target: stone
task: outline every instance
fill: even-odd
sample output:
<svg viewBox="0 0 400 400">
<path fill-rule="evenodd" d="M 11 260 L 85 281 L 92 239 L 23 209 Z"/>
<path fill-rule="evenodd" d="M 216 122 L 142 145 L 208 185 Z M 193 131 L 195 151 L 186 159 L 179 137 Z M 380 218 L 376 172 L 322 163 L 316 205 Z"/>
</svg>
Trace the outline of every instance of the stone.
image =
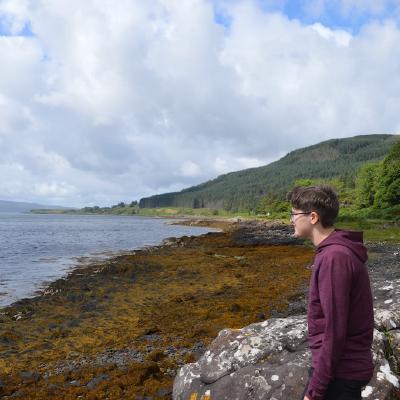
<svg viewBox="0 0 400 400">
<path fill-rule="evenodd" d="M 98 376 L 89 381 L 86 386 L 87 388 L 92 390 L 101 382 L 105 380 L 110 379 L 110 376 L 107 374 L 102 374 Z"/>
<path fill-rule="evenodd" d="M 372 285 L 375 303 L 379 304 L 379 308 L 375 307 L 374 311 L 375 325 L 381 330 L 387 330 L 396 329 L 400 324 L 400 278 L 390 282 L 386 280 L 382 282 L 372 282 Z"/>
<path fill-rule="evenodd" d="M 163 397 L 164 396 L 169 396 L 169 399 L 172 394 L 172 387 L 168 387 L 170 388 L 162 388 L 158 389 L 156 393 L 155 392 L 155 396 Z"/>
<path fill-rule="evenodd" d="M 239 304 L 235 303 L 234 303 L 230 306 L 229 311 L 234 312 L 238 312 L 242 310 L 241 306 Z"/>
<path fill-rule="evenodd" d="M 390 356 L 392 362 L 394 367 L 394 370 L 400 371 L 400 330 L 393 330 L 389 332 L 389 348 L 391 349 L 392 353 Z"/>
<path fill-rule="evenodd" d="M 40 373 L 28 371 L 23 371 L 20 373 L 20 377 L 21 377 L 23 383 L 30 383 L 37 382 L 41 377 Z"/>
<path fill-rule="evenodd" d="M 238 245 L 263 245 L 296 244 L 300 244 L 304 243 L 304 240 L 293 237 L 293 228 L 289 225 L 281 224 L 277 222 L 265 221 L 254 221 L 251 220 L 247 221 L 239 222 L 237 229 L 233 232 L 232 238 Z"/>
<path fill-rule="evenodd" d="M 58 390 L 62 388 L 59 384 L 50 383 L 48 386 L 48 389 L 53 390 Z"/>
<path fill-rule="evenodd" d="M 22 390 L 18 390 L 14 392 L 10 397 L 11 398 L 20 398 L 26 395 L 26 392 Z"/>
</svg>

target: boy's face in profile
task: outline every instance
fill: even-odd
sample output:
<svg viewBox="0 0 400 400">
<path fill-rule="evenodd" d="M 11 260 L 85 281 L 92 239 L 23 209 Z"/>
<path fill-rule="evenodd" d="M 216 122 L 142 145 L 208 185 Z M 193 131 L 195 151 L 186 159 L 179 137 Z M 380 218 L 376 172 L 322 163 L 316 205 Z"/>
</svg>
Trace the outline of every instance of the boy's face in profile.
<svg viewBox="0 0 400 400">
<path fill-rule="evenodd" d="M 303 210 L 292 208 L 291 213 L 291 222 L 295 229 L 294 234 L 295 237 L 304 238 L 310 238 L 312 230 L 314 225 L 311 221 L 311 214 L 315 214 L 314 212 L 310 213 L 305 213 Z"/>
</svg>

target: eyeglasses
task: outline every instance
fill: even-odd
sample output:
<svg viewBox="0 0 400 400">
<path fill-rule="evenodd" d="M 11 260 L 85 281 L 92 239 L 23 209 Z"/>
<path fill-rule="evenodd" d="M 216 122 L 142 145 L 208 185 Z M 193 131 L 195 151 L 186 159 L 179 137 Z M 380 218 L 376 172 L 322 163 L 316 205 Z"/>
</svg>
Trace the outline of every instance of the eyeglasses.
<svg viewBox="0 0 400 400">
<path fill-rule="evenodd" d="M 295 213 L 291 212 L 289 215 L 289 217 L 291 220 L 293 216 L 298 215 L 302 215 L 302 214 L 304 215 L 311 214 L 311 212 L 303 212 Z"/>
</svg>

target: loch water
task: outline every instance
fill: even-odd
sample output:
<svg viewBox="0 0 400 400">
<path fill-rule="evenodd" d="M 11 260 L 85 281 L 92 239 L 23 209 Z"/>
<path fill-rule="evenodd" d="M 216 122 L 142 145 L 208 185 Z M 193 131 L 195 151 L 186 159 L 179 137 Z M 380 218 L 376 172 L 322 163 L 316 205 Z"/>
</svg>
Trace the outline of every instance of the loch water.
<svg viewBox="0 0 400 400">
<path fill-rule="evenodd" d="M 211 228 L 172 225 L 170 219 L 142 217 L 138 216 L 90 215 L 64 215 L 9 213 L 0 213 L 0 307 L 4 307 L 19 299 L 34 296 L 50 282 L 66 275 L 69 270 L 83 263 L 100 260 L 147 246 L 160 244 L 162 240 L 168 237 L 180 237 L 186 235 L 197 235 L 216 230 Z"/>
</svg>

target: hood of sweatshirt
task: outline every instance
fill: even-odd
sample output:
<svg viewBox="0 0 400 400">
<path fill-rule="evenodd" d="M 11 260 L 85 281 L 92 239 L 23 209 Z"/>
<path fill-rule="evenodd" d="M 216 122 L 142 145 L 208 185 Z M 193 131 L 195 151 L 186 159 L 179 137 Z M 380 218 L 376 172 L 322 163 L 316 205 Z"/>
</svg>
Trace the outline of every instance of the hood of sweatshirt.
<svg viewBox="0 0 400 400">
<path fill-rule="evenodd" d="M 359 231 L 352 231 L 337 229 L 335 229 L 329 236 L 319 243 L 316 249 L 317 254 L 321 252 L 329 246 L 335 245 L 339 245 L 344 246 L 351 250 L 364 264 L 368 260 L 367 250 L 363 243 L 363 232 Z"/>
</svg>

